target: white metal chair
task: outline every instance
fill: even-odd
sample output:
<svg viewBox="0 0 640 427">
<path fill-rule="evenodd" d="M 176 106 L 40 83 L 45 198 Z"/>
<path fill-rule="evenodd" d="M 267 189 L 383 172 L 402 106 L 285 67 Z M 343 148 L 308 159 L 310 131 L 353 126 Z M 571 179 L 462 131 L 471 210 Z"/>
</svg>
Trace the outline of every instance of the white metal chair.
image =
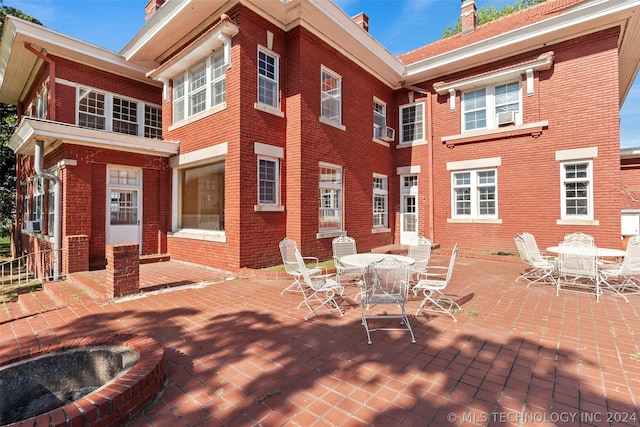
<svg viewBox="0 0 640 427">
<path fill-rule="evenodd" d="M 298 266 L 302 280 L 302 285 L 308 287 L 304 291 L 304 299 L 298 306 L 299 309 L 304 303 L 310 311 L 304 318 L 305 321 L 309 319 L 312 314 L 316 314 L 316 311 L 324 305 L 332 311 L 338 311 L 342 317 L 344 314 L 335 300 L 335 295 L 342 296 L 344 289 L 338 282 L 333 279 L 334 274 L 320 274 L 311 276 L 305 264 L 305 261 L 297 248 L 293 251 L 299 265 Z M 312 307 L 313 301 L 320 304 Z"/>
<path fill-rule="evenodd" d="M 640 236 L 632 236 L 628 241 L 625 258 L 619 263 L 608 263 L 600 262 L 599 269 L 601 283 L 601 287 L 605 290 L 611 291 L 615 295 L 624 298 L 627 302 L 629 301 L 625 294 L 640 294 L 640 282 L 638 278 L 640 277 Z"/>
<path fill-rule="evenodd" d="M 304 290 L 300 282 L 301 276 L 297 259 L 296 258 L 294 252 L 298 247 L 296 241 L 289 238 L 284 238 L 279 244 L 279 246 L 283 263 L 286 273 L 293 277 L 294 281 L 281 292 L 281 296 L 286 292 L 303 292 Z M 315 267 L 309 268 L 308 272 L 311 277 L 322 273 L 322 269 L 318 265 L 318 259 L 314 257 L 302 257 L 306 262 L 311 264 L 315 263 Z"/>
<path fill-rule="evenodd" d="M 530 233 L 524 232 L 513 236 L 522 261 L 530 267 L 516 279 L 516 282 L 521 279 L 529 280 L 528 287 L 537 282 L 550 282 L 555 283 L 554 274 L 556 270 L 556 257 L 543 256 L 539 249 L 535 237 Z"/>
<path fill-rule="evenodd" d="M 349 275 L 354 281 L 362 278 L 365 269 L 361 267 L 344 265 L 340 260 L 340 258 L 346 255 L 357 254 L 355 239 L 351 237 L 342 235 L 332 240 L 333 258 L 334 264 L 338 281 L 342 284 L 342 278 Z"/>
<path fill-rule="evenodd" d="M 413 274 L 418 274 L 426 271 L 429 263 L 432 247 L 432 242 L 424 236 L 419 236 L 411 241 L 408 250 L 408 256 L 414 259 L 415 263 L 410 267 Z"/>
<path fill-rule="evenodd" d="M 449 315 L 454 321 L 458 321 L 451 310 L 461 310 L 459 304 L 444 294 L 444 290 L 449 284 L 453 271 L 458 250 L 458 244 L 456 243 L 453 249 L 448 266 L 429 266 L 426 272 L 420 275 L 420 279 L 412 289 L 416 298 L 419 292 L 423 292 L 424 298 L 415 314 L 417 315 L 421 312 L 431 311 L 440 312 Z"/>
<path fill-rule="evenodd" d="M 600 278 L 598 273 L 597 258 L 597 247 L 587 240 L 570 240 L 559 243 L 558 256 L 558 276 L 556 280 L 556 294 L 559 295 L 559 291 L 564 288 L 570 291 L 578 291 L 582 290 L 591 291 L 595 291 L 596 297 L 596 301 L 599 301 L 600 291 Z"/>
<path fill-rule="evenodd" d="M 581 241 L 586 243 L 595 244 L 593 236 L 580 232 L 577 232 L 573 233 L 567 234 L 563 237 L 565 242 L 572 241 Z"/>
<path fill-rule="evenodd" d="M 409 264 L 391 257 L 387 257 L 368 266 L 364 281 L 364 290 L 361 297 L 362 317 L 362 322 L 367 334 L 368 344 L 372 343 L 371 332 L 396 330 L 409 331 L 413 343 L 416 342 L 405 308 L 408 299 L 409 283 Z M 386 319 L 400 319 L 400 326 L 389 326 Z M 398 312 L 390 313 L 386 310 L 390 305 L 398 308 Z M 385 310 L 381 313 L 373 310 L 378 306 L 384 306 Z"/>
</svg>

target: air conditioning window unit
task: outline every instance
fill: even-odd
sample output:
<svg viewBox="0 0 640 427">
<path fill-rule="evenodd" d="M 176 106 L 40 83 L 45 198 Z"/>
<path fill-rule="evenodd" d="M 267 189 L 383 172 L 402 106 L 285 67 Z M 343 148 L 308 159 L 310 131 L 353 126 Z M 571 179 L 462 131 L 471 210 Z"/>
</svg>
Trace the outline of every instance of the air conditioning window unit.
<svg viewBox="0 0 640 427">
<path fill-rule="evenodd" d="M 381 138 L 382 139 L 386 141 L 393 141 L 395 137 L 395 129 L 388 127 L 387 127 L 383 129 L 383 134 Z"/>
<path fill-rule="evenodd" d="M 515 124 L 516 118 L 516 111 L 508 111 L 504 112 L 501 112 L 497 114 L 497 122 L 498 126 L 502 126 L 511 124 Z"/>
<path fill-rule="evenodd" d="M 31 233 L 40 233 L 41 231 L 41 225 L 40 221 L 26 221 L 25 224 L 25 231 Z"/>
</svg>

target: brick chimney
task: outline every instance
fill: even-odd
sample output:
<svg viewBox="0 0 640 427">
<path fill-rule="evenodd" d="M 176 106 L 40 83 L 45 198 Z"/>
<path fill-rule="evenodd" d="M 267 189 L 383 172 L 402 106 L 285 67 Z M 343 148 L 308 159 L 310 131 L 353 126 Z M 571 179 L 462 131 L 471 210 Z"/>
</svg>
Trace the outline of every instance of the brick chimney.
<svg viewBox="0 0 640 427">
<path fill-rule="evenodd" d="M 461 13 L 462 34 L 470 33 L 474 31 L 477 23 L 476 14 L 477 6 L 476 8 L 475 0 L 462 0 Z"/>
<path fill-rule="evenodd" d="M 149 1 L 145 7 L 145 11 L 146 13 L 145 17 L 145 21 L 150 19 L 160 7 L 164 4 L 166 0 L 149 0 Z"/>
<path fill-rule="evenodd" d="M 362 12 L 352 18 L 354 22 L 355 22 L 362 28 L 366 31 L 369 32 L 369 17 L 363 12 Z"/>
</svg>

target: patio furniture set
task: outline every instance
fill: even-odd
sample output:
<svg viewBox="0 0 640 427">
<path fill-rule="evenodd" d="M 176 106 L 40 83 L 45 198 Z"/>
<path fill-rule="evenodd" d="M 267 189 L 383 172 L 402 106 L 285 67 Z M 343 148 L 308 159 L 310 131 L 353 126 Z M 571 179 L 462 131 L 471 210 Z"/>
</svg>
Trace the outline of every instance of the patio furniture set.
<svg viewBox="0 0 640 427">
<path fill-rule="evenodd" d="M 529 282 L 527 288 L 536 283 L 547 283 L 556 287 L 556 296 L 561 290 L 576 291 L 585 291 L 595 293 L 597 302 L 604 292 L 623 298 L 628 303 L 630 295 L 640 295 L 640 236 L 630 237 L 626 250 L 597 247 L 592 236 L 579 232 L 566 235 L 563 241 L 556 246 L 548 247 L 546 252 L 558 254 L 550 257 L 539 250 L 535 237 L 531 233 L 523 232 L 514 237 L 521 259 L 529 268 L 515 280 L 525 279 Z"/>
<path fill-rule="evenodd" d="M 314 257 L 303 257 L 296 242 L 289 238 L 283 239 L 279 245 L 286 272 L 294 278 L 293 282 L 282 291 L 282 295 L 286 292 L 299 292 L 304 296 L 297 308 L 306 307 L 309 311 L 304 318 L 305 322 L 323 306 L 344 316 L 344 314 L 335 298 L 343 296 L 346 285 L 356 285 L 358 290 L 355 299 L 359 300 L 362 312 L 362 322 L 367 334 L 368 343 L 371 344 L 371 332 L 386 330 L 400 330 L 409 332 L 414 343 L 415 339 L 405 308 L 409 298 L 409 290 L 417 298 L 419 293 L 423 293 L 423 299 L 416 313 L 435 311 L 447 314 L 456 322 L 456 319 L 452 311 L 461 307 L 443 292 L 450 281 L 457 253 L 457 243 L 453 249 L 448 266 L 429 266 L 431 252 L 431 241 L 423 236 L 418 237 L 410 244 L 407 256 L 394 254 L 376 253 L 357 253 L 355 238 L 347 236 L 340 236 L 332 240 L 333 258 L 336 273 L 327 273 L 318 266 L 318 259 Z M 400 321 L 400 325 L 389 323 L 388 319 L 396 319 Z M 398 311 L 389 312 L 394 306 Z"/>
</svg>

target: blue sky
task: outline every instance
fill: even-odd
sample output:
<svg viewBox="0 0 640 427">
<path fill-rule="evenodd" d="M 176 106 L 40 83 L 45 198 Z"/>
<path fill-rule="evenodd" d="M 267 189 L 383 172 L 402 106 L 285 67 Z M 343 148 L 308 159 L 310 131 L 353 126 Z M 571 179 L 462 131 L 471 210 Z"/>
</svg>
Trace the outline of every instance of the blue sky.
<svg viewBox="0 0 640 427">
<path fill-rule="evenodd" d="M 38 19 L 48 28 L 117 52 L 129 41 L 144 24 L 144 8 L 148 0 L 4 0 L 4 5 L 14 7 Z M 460 13 L 460 0 L 333 0 L 349 17 L 364 11 L 370 18 L 370 33 L 394 55 L 406 52 L 439 39 L 447 26 L 454 25 Z M 638 77 L 626 99 L 620 114 L 621 122 L 621 148 L 640 147 L 640 78 Z M 500 10 L 505 4 L 514 4 L 516 0 L 475 0 L 478 7 L 491 5 Z"/>
</svg>

